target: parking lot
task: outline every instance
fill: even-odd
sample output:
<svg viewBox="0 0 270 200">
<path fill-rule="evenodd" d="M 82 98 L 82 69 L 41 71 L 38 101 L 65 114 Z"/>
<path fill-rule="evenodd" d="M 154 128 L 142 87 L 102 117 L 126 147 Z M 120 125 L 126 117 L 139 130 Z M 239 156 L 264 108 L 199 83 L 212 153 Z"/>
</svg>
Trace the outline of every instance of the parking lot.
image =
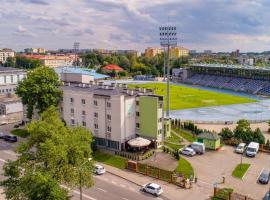
<svg viewBox="0 0 270 200">
<path fill-rule="evenodd" d="M 186 157 L 191 162 L 194 169 L 198 178 L 198 184 L 205 185 L 209 187 L 215 183 L 221 183 L 223 175 L 225 178 L 225 184 L 219 184 L 220 187 L 230 187 L 234 188 L 236 192 L 248 195 L 256 199 L 262 199 L 262 198 L 268 189 L 269 191 L 270 183 L 267 185 L 262 185 L 257 183 L 258 177 L 263 169 L 267 169 L 270 170 L 270 154 L 260 153 L 254 158 L 250 158 L 243 156 L 243 163 L 247 163 L 252 164 L 244 176 L 242 180 L 232 177 L 231 174 L 236 165 L 240 163 L 241 158 L 240 154 L 234 153 L 234 148 L 229 146 L 224 146 L 219 151 L 215 151 L 207 152 L 203 155 L 197 155 L 193 157 Z"/>
</svg>

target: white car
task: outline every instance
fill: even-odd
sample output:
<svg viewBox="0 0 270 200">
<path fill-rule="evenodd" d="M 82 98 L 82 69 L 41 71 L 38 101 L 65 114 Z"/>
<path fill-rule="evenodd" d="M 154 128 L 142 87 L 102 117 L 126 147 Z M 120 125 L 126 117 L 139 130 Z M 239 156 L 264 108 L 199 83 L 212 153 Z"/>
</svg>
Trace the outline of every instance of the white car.
<svg viewBox="0 0 270 200">
<path fill-rule="evenodd" d="M 180 153 L 184 155 L 190 156 L 194 156 L 196 153 L 192 148 L 186 147 L 181 149 L 180 148 L 179 153 Z"/>
<path fill-rule="evenodd" d="M 96 164 L 94 166 L 94 173 L 98 175 L 101 175 L 105 173 L 106 171 L 104 167 L 100 165 Z"/>
<path fill-rule="evenodd" d="M 143 191 L 151 194 L 156 196 L 160 196 L 163 192 L 162 187 L 157 184 L 153 183 L 149 183 L 144 185 L 143 185 L 142 189 Z"/>
<path fill-rule="evenodd" d="M 246 144 L 245 143 L 241 143 L 236 147 L 235 152 L 238 153 L 243 154 L 245 150 Z"/>
</svg>

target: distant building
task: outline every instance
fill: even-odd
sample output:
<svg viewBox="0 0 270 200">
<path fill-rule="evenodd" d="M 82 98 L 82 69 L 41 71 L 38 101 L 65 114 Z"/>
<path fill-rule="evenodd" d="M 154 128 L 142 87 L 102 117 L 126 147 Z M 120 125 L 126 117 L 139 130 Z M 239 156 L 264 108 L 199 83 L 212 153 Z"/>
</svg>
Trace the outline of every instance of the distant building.
<svg viewBox="0 0 270 200">
<path fill-rule="evenodd" d="M 238 48 L 237 50 L 232 52 L 231 55 L 231 56 L 235 57 L 239 57 L 240 55 L 240 50 Z"/>
<path fill-rule="evenodd" d="M 7 60 L 7 58 L 12 57 L 16 56 L 15 55 L 15 53 L 12 49 L 4 48 L 5 49 L 0 49 L 0 64 L 3 63 L 5 63 Z"/>
<path fill-rule="evenodd" d="M 20 122 L 23 120 L 23 106 L 20 99 L 15 95 L 2 95 L 4 94 L 0 95 L 0 125 L 5 124 L 15 123 Z"/>
<path fill-rule="evenodd" d="M 148 90 L 140 88 L 136 88 L 135 90 L 129 90 L 126 84 L 117 84 L 105 85 L 101 82 L 97 84 L 94 82 L 89 84 L 81 84 L 73 85 L 67 84 L 62 87 L 63 93 L 63 100 L 60 106 L 61 114 L 67 125 L 74 126 L 80 125 L 90 129 L 95 138 L 95 141 L 98 147 L 114 150 L 125 150 L 128 141 L 139 136 L 150 140 L 157 147 L 161 146 L 163 140 L 162 133 L 167 134 L 169 133 L 169 126 L 165 125 L 163 106 L 163 96 L 153 95 L 152 90 Z"/>
<path fill-rule="evenodd" d="M 24 49 L 24 52 L 28 54 L 42 54 L 46 53 L 46 52 L 45 48 L 28 48 Z"/>
<path fill-rule="evenodd" d="M 21 69 L 6 67 L 0 67 L 0 94 L 3 94 L 14 93 L 18 83 L 20 81 L 25 77 L 26 77 L 26 71 L 25 71 Z"/>
<path fill-rule="evenodd" d="M 204 52 L 202 53 L 209 55 L 213 54 L 212 53 L 212 50 L 204 50 Z"/>
<path fill-rule="evenodd" d="M 184 57 L 189 55 L 189 50 L 186 48 L 178 46 L 179 47 L 174 47 L 170 48 L 170 56 L 171 58 L 175 58 Z M 145 57 L 151 58 L 155 56 L 164 52 L 164 49 L 162 48 L 158 48 L 148 47 L 145 51 Z"/>
<path fill-rule="evenodd" d="M 76 57 L 74 54 L 69 54 L 71 55 L 24 55 L 25 57 L 35 59 L 39 59 L 41 61 L 42 65 L 44 65 L 51 68 L 66 66 L 73 66 L 74 62 L 75 62 L 76 58 L 80 60 L 79 61 L 80 63 L 81 59 Z"/>
<path fill-rule="evenodd" d="M 189 50 L 189 54 L 192 55 L 197 54 L 197 51 L 195 50 Z"/>
<path fill-rule="evenodd" d="M 117 50 L 101 49 L 93 49 L 92 51 L 96 53 L 101 54 L 105 56 L 110 56 L 114 54 L 123 55 L 131 54 L 132 55 L 137 57 L 141 55 L 140 52 L 139 52 L 135 50 Z"/>
<path fill-rule="evenodd" d="M 241 56 L 239 57 L 238 58 L 238 62 L 242 65 L 248 65 L 253 66 L 255 63 L 255 58 L 247 56 Z"/>
</svg>

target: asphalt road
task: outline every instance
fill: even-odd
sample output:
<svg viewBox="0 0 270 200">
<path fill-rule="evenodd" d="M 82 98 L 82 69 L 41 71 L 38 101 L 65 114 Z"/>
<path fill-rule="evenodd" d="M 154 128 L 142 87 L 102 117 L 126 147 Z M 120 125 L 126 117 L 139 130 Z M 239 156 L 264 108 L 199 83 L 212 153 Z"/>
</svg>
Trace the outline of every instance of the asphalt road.
<svg viewBox="0 0 270 200">
<path fill-rule="evenodd" d="M 141 191 L 139 186 L 133 183 L 112 174 L 107 173 L 99 176 L 94 176 L 95 184 L 92 188 L 83 190 L 83 199 L 86 200 L 148 200 L 152 199 L 165 200 L 170 200 L 162 195 L 159 197 L 155 197 L 149 194 L 147 194 Z M 17 144 L 11 144 L 4 141 L 0 139 L 0 179 L 2 180 L 4 179 L 2 167 L 7 160 L 15 160 L 17 156 L 15 152 L 13 151 Z M 71 191 L 74 200 L 80 199 L 80 194 L 78 189 Z M 0 194 L 0 199 L 2 199 L 1 196 Z"/>
</svg>

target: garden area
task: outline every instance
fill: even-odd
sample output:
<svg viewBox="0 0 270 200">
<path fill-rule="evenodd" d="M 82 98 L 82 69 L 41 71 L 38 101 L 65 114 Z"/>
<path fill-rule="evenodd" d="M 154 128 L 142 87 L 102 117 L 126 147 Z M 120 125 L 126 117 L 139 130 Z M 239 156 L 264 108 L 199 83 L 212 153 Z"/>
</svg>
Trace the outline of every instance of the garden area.
<svg viewBox="0 0 270 200">
<path fill-rule="evenodd" d="M 232 173 L 232 176 L 237 178 L 242 179 L 245 174 L 249 168 L 250 166 L 250 164 L 244 163 L 240 164 L 242 163 L 238 164 L 235 168 Z"/>
<path fill-rule="evenodd" d="M 183 157 L 182 155 L 179 159 L 177 169 L 176 167 L 175 172 L 185 176 L 186 178 L 190 178 L 190 176 L 194 177 L 194 170 L 191 164 L 190 163 L 190 162 L 183 158 Z"/>
<path fill-rule="evenodd" d="M 125 169 L 126 167 L 127 159 L 122 157 L 109 154 L 99 151 L 96 151 L 93 156 L 93 157 L 95 161 L 103 163 L 120 169 Z"/>
<path fill-rule="evenodd" d="M 30 134 L 26 129 L 15 129 L 11 131 L 11 134 L 24 138 L 28 137 Z"/>
<path fill-rule="evenodd" d="M 212 106 L 226 105 L 233 104 L 238 104 L 256 102 L 256 100 L 243 97 L 236 96 L 227 94 L 204 90 L 182 86 L 176 85 L 170 85 L 170 109 L 175 110 L 193 108 Z M 155 94 L 164 96 L 164 102 L 166 102 L 166 84 L 160 83 L 149 83 L 145 84 L 129 84 L 129 88 L 133 88 L 137 87 L 153 89 Z M 166 109 L 166 104 L 165 107 Z"/>
</svg>

